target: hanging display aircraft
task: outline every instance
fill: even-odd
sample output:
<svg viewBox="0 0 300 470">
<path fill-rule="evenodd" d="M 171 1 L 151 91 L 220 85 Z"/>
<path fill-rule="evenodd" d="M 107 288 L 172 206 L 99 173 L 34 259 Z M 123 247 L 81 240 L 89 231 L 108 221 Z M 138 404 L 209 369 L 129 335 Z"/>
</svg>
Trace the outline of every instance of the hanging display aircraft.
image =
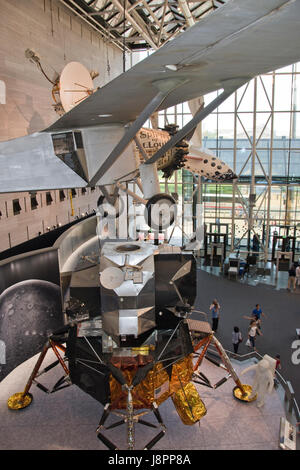
<svg viewBox="0 0 300 470">
<path fill-rule="evenodd" d="M 197 125 L 241 86 L 255 76 L 298 61 L 300 57 L 299 38 L 300 2 L 292 0 L 231 0 L 143 61 L 118 77 L 74 107 L 45 131 L 0 144 L 0 191 L 7 192 L 79 187 L 99 185 L 108 201 L 115 202 L 110 193 L 128 190 L 124 182 L 137 181 L 149 214 L 153 204 L 162 201 L 176 204 L 169 195 L 160 194 L 157 172 L 160 168 L 167 176 L 181 166 L 206 177 L 221 180 L 235 177 L 232 171 L 214 156 L 203 155 L 193 148 L 189 150 L 187 142 Z M 49 337 L 23 392 L 13 395 L 8 402 L 10 409 L 20 409 L 31 404 L 30 388 L 34 381 L 43 391 L 50 392 L 37 379 L 41 365 L 50 347 L 57 356 L 57 360 L 43 372 L 60 363 L 64 370 L 64 375 L 51 391 L 56 391 L 73 382 L 105 406 L 97 433 L 100 440 L 110 448 L 117 448 L 102 432 L 108 415 L 113 412 L 122 418 L 112 426 L 127 423 L 128 449 L 134 448 L 134 428 L 136 422 L 152 426 L 141 418 L 144 414 L 153 411 L 162 429 L 144 448 L 150 449 L 164 434 L 165 429 L 158 407 L 165 400 L 171 396 L 184 423 L 193 424 L 207 412 L 192 382 L 195 377 L 203 385 L 216 388 L 232 376 L 236 384 L 234 396 L 246 402 L 254 399 L 249 386 L 242 384 L 236 375 L 225 352 L 207 323 L 191 320 L 196 293 L 195 261 L 192 255 L 171 247 L 158 248 L 148 243 L 116 241 L 103 243 L 94 265 L 70 273 L 62 290 L 69 293 L 76 284 L 89 280 L 88 271 L 92 269 L 99 274 L 93 282 L 98 293 L 94 315 L 84 303 L 70 300 L 66 311 L 67 323 Z M 141 143 L 144 124 L 153 113 L 217 90 L 222 90 L 214 100 L 200 109 L 182 129 L 162 134 L 165 142 L 149 153 Z M 198 368 L 210 344 L 214 344 L 230 374 L 213 386 Z M 88 318 L 80 323 L 74 318 L 84 309 Z M 160 230 L 164 224 L 159 216 L 155 229 Z M 192 360 L 193 353 L 200 354 L 195 365 Z M 59 355 L 59 349 L 66 354 L 67 361 Z"/>
</svg>

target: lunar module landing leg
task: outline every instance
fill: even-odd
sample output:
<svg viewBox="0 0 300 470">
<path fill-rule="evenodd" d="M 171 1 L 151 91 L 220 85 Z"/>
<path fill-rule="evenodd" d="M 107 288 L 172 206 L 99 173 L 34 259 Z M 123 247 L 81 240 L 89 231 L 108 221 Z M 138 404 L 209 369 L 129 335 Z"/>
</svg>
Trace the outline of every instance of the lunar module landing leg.
<svg viewBox="0 0 300 470">
<path fill-rule="evenodd" d="M 202 347 L 202 349 L 194 366 L 194 382 L 198 383 L 207 387 L 216 389 L 225 383 L 230 378 L 232 378 L 236 384 L 233 390 L 233 396 L 237 399 L 244 402 L 250 402 L 256 400 L 256 395 L 252 398 L 252 387 L 246 384 L 242 384 L 232 365 L 228 356 L 222 345 L 214 335 L 208 323 L 206 322 L 194 320 L 187 320 L 191 333 L 201 337 L 200 341 L 196 342 L 194 340 L 194 350 L 196 354 Z M 198 370 L 204 358 L 205 357 L 216 365 L 221 366 L 227 370 L 228 374 L 213 386 L 208 379 L 200 372 Z M 206 356 L 209 346 L 213 347 L 219 356 L 222 362 L 221 364 Z"/>
<path fill-rule="evenodd" d="M 157 426 L 145 420 L 141 419 L 141 417 L 151 412 L 153 412 L 161 428 L 161 431 L 145 445 L 144 450 L 149 450 L 165 435 L 166 429 L 156 403 L 154 401 L 153 404 L 152 409 L 147 410 L 136 413 L 134 411 L 131 391 L 132 387 L 127 387 L 128 396 L 127 397 L 127 406 L 126 413 L 122 413 L 118 411 L 112 410 L 110 404 L 105 405 L 104 410 L 97 429 L 97 436 L 102 443 L 110 450 L 118 450 L 117 446 L 99 431 L 104 429 L 107 430 L 114 428 L 126 423 L 127 425 L 127 442 L 128 450 L 133 450 L 135 442 L 135 424 L 139 423 L 152 428 L 157 428 Z M 122 419 L 106 427 L 104 425 L 108 417 L 111 413 L 122 418 Z"/>
<path fill-rule="evenodd" d="M 12 395 L 7 402 L 9 409 L 14 410 L 19 410 L 27 407 L 32 403 L 33 397 L 30 391 L 32 385 L 34 384 L 44 392 L 50 394 L 58 391 L 71 385 L 69 378 L 69 371 L 62 356 L 60 354 L 59 350 L 65 353 L 66 349 L 63 344 L 65 340 L 62 336 L 58 336 L 67 331 L 67 328 L 64 328 L 50 337 L 40 354 L 23 392 L 19 392 Z M 37 378 L 48 372 L 59 364 L 60 364 L 63 369 L 65 374 L 58 380 L 51 390 L 45 387 L 44 385 L 37 381 Z M 41 371 L 40 369 L 49 349 L 52 349 L 57 358 L 57 360 L 53 362 Z"/>
</svg>

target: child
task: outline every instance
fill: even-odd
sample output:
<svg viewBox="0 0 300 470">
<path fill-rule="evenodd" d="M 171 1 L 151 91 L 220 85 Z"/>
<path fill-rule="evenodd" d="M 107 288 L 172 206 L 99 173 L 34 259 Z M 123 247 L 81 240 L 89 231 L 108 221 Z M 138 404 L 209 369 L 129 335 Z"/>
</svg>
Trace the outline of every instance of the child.
<svg viewBox="0 0 300 470">
<path fill-rule="evenodd" d="M 242 336 L 240 331 L 238 327 L 236 326 L 235 326 L 232 333 L 232 341 L 233 345 L 234 353 L 237 354 L 239 345 L 242 341 Z"/>
<path fill-rule="evenodd" d="M 257 350 L 255 346 L 255 339 L 257 334 L 262 335 L 262 334 L 258 327 L 257 322 L 256 320 L 252 320 L 250 323 L 249 329 L 248 332 L 248 337 L 251 345 L 256 352 Z"/>
<path fill-rule="evenodd" d="M 274 386 L 277 387 L 278 387 L 279 383 L 278 379 L 276 377 L 276 370 L 280 370 L 281 369 L 281 365 L 280 356 L 278 353 L 275 357 L 276 359 L 275 371 L 274 376 Z"/>
</svg>

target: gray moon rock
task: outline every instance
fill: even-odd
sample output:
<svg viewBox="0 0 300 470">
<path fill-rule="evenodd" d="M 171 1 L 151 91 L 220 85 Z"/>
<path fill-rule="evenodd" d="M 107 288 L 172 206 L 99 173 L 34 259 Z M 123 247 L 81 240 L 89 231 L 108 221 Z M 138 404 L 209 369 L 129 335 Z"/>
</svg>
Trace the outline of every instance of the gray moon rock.
<svg viewBox="0 0 300 470">
<path fill-rule="evenodd" d="M 49 335 L 57 329 L 63 326 L 63 318 L 60 287 L 48 281 L 38 280 L 33 279 L 20 282 L 6 289 L 0 296 L 0 341 L 4 342 L 6 351 L 5 364 L 0 364 L 0 381 L 12 370 L 17 366 L 34 355 L 41 351 L 46 342 Z"/>
</svg>

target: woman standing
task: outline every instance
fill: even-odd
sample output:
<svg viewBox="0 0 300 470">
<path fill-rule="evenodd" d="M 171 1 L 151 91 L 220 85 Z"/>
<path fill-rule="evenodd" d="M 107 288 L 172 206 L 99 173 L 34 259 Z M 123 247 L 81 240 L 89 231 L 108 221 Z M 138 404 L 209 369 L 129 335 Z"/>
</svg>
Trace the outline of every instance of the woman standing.
<svg viewBox="0 0 300 470">
<path fill-rule="evenodd" d="M 240 331 L 238 327 L 236 326 L 235 326 L 232 333 L 232 341 L 233 345 L 234 353 L 237 354 L 239 345 L 242 341 L 242 336 Z"/>
<path fill-rule="evenodd" d="M 217 300 L 218 299 L 214 299 L 210 307 L 210 309 L 212 316 L 212 329 L 215 333 L 217 331 L 220 313 L 220 306 Z"/>
</svg>

